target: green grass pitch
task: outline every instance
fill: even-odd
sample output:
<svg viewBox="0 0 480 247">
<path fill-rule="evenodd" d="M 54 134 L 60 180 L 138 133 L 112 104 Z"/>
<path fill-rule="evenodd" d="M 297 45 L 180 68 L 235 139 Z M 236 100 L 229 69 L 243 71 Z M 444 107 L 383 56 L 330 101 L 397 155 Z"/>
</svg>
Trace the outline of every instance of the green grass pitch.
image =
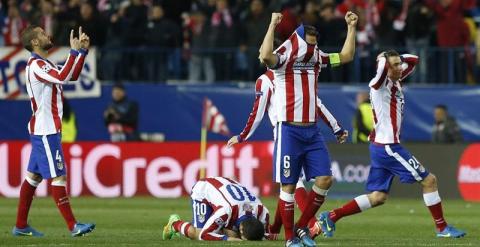
<svg viewBox="0 0 480 247">
<path fill-rule="evenodd" d="M 34 200 L 30 214 L 30 224 L 47 235 L 42 238 L 11 237 L 11 230 L 15 222 L 17 199 L 10 199 L 0 198 L 0 246 L 159 246 L 284 246 L 284 241 L 242 242 L 202 242 L 185 239 L 177 239 L 173 241 L 161 241 L 161 234 L 162 228 L 171 213 L 177 213 L 185 219 L 191 219 L 190 202 L 188 198 L 173 199 L 160 199 L 148 197 L 123 198 L 119 199 L 102 199 L 87 197 L 79 197 L 71 200 L 77 220 L 84 221 L 92 221 L 97 223 L 97 229 L 88 236 L 79 238 L 71 238 L 62 219 L 51 198 L 38 198 Z M 480 204 L 464 202 L 459 200 L 447 200 L 443 202 L 446 218 L 449 223 L 467 232 L 467 237 L 460 239 L 435 239 L 433 222 L 420 196 L 419 200 L 391 199 L 385 205 L 355 216 L 344 218 L 337 223 L 337 229 L 334 238 L 328 239 L 322 237 L 316 238 L 317 246 L 480 246 Z M 345 200 L 327 200 L 320 210 L 328 210 L 341 205 Z M 276 203 L 276 198 L 262 198 L 273 215 Z M 296 216 L 300 215 L 297 210 Z"/>
</svg>

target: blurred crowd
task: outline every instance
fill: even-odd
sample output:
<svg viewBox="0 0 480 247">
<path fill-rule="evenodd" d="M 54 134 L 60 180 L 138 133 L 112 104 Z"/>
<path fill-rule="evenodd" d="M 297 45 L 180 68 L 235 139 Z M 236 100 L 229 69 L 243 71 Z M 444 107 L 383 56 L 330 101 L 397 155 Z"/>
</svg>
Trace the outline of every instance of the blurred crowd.
<svg viewBox="0 0 480 247">
<path fill-rule="evenodd" d="M 29 24 L 41 25 L 58 45 L 68 45 L 69 30 L 82 26 L 85 32 L 89 34 L 92 44 L 98 48 L 99 78 L 110 80 L 137 80 L 161 82 L 174 79 L 207 82 L 237 80 L 252 81 L 265 70 L 257 61 L 258 50 L 273 12 L 281 12 L 284 17 L 276 32 L 278 42 L 282 42 L 302 23 L 316 26 L 319 32 L 319 46 L 326 51 L 340 51 L 346 35 L 346 25 L 343 17 L 349 9 L 359 15 L 356 59 L 353 64 L 321 74 L 320 81 L 351 82 L 369 81 L 375 64 L 375 57 L 383 49 L 396 48 L 401 52 L 412 52 L 422 57 L 419 69 L 411 80 L 417 82 L 449 82 L 474 83 L 476 76 L 477 66 L 480 62 L 480 56 L 475 52 L 480 44 L 480 32 L 476 31 L 480 20 L 479 1 L 471 0 L 179 0 L 2 0 L 0 8 L 2 35 L 0 42 L 7 46 L 20 45 L 20 32 Z"/>
</svg>

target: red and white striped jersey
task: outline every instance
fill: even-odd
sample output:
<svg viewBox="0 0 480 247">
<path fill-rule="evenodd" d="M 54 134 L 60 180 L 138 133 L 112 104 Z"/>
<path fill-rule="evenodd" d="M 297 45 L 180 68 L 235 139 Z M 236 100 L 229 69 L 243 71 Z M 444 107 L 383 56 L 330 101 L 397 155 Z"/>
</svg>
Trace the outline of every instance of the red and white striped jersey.
<svg viewBox="0 0 480 247">
<path fill-rule="evenodd" d="M 193 187 L 191 196 L 193 200 L 204 201 L 208 203 L 213 209 L 213 213 L 206 222 L 199 235 L 199 240 L 224 240 L 225 238 L 221 230 L 225 228 L 234 230 L 238 230 L 240 222 L 247 217 L 255 217 L 263 223 L 267 227 L 269 220 L 269 214 L 268 210 L 257 197 L 252 194 L 247 188 L 232 179 L 221 177 L 213 177 L 199 180 Z"/>
<path fill-rule="evenodd" d="M 401 58 L 403 62 L 402 67 L 403 70 L 401 78 L 397 81 L 393 81 L 387 77 L 388 69 L 388 63 L 385 57 L 378 58 L 378 60 L 376 76 L 369 82 L 370 92 L 370 97 L 374 119 L 374 128 L 370 134 L 369 141 L 384 144 L 400 143 L 400 132 L 404 110 L 404 95 L 402 91 L 402 82 L 406 77 L 412 73 L 418 61 L 418 57 L 414 55 L 404 54 Z"/>
<path fill-rule="evenodd" d="M 257 79 L 255 87 L 255 99 L 253 108 L 250 114 L 246 125 L 240 134 L 240 143 L 250 138 L 261 122 L 266 112 L 268 113 L 271 124 L 275 127 L 277 122 L 277 116 L 276 109 L 274 106 L 275 103 L 272 97 L 274 93 L 274 76 L 273 71 L 269 70 Z M 316 112 L 322 119 L 332 130 L 334 134 L 341 129 L 341 127 L 338 122 L 317 96 L 316 105 Z"/>
<path fill-rule="evenodd" d="M 329 55 L 319 50 L 317 46 L 307 44 L 297 29 L 275 52 L 278 58 L 278 62 L 273 69 L 275 76 L 275 91 L 274 98 L 278 121 L 298 122 L 308 123 L 317 121 L 318 115 L 316 111 L 317 89 L 317 81 L 321 68 L 325 68 L 330 62 Z"/>
<path fill-rule="evenodd" d="M 61 132 L 61 125 L 63 113 L 63 109 L 62 96 L 63 96 L 62 85 L 68 81 L 77 79 L 82 69 L 87 51 L 82 49 L 80 52 L 72 49 L 64 65 L 61 69 L 46 59 L 41 57 L 37 54 L 33 53 L 29 59 L 26 68 L 26 88 L 31 101 L 32 115 L 28 125 L 29 133 L 33 135 L 48 135 Z"/>
<path fill-rule="evenodd" d="M 272 126 L 275 126 L 277 121 L 276 112 L 273 106 L 272 96 L 274 91 L 273 88 L 274 74 L 272 70 L 268 70 L 263 74 L 256 80 L 255 89 L 255 99 L 253 107 L 248 119 L 246 125 L 240 134 L 240 142 L 247 140 L 254 132 L 261 122 L 266 112 L 268 112 L 269 118 Z"/>
</svg>

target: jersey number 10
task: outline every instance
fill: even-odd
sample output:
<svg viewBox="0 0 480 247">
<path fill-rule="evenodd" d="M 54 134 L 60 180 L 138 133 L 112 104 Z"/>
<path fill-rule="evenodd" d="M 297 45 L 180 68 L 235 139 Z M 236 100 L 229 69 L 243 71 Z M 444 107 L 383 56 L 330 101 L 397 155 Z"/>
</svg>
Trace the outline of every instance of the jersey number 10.
<svg viewBox="0 0 480 247">
<path fill-rule="evenodd" d="M 238 201 L 245 201 L 246 198 L 250 201 L 252 202 L 256 200 L 256 197 L 252 195 L 251 194 L 247 189 L 246 187 L 234 184 L 228 184 L 226 187 L 227 190 L 232 197 L 234 199 Z"/>
</svg>

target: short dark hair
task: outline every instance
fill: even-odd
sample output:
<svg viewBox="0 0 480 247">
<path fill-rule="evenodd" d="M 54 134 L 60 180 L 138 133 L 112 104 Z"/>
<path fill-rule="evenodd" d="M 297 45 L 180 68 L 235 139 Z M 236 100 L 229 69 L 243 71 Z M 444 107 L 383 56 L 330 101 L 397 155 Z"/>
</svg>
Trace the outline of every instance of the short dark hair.
<svg viewBox="0 0 480 247">
<path fill-rule="evenodd" d="M 308 25 L 304 25 L 304 30 L 306 35 L 317 36 L 318 34 L 318 32 L 314 26 Z"/>
<path fill-rule="evenodd" d="M 31 52 L 33 51 L 33 49 L 31 41 L 36 38 L 37 38 L 38 33 L 34 30 L 39 26 L 31 25 L 22 31 L 21 36 L 21 40 L 23 47 L 27 50 Z"/>
<path fill-rule="evenodd" d="M 384 54 L 385 58 L 394 57 L 398 56 L 399 58 L 400 54 L 397 51 L 393 50 L 388 50 L 384 52 Z"/>
<path fill-rule="evenodd" d="M 435 108 L 442 109 L 447 112 L 448 110 L 447 106 L 443 104 L 439 104 L 435 106 Z"/>
<path fill-rule="evenodd" d="M 118 82 L 114 83 L 114 84 L 112 88 L 116 88 L 120 89 L 125 90 L 125 87 L 123 83 L 121 82 Z"/>
<path fill-rule="evenodd" d="M 265 231 L 263 223 L 257 219 L 253 217 L 249 217 L 249 218 L 244 220 L 239 224 L 244 226 L 243 227 L 243 235 L 247 240 L 254 241 L 258 241 L 263 239 Z"/>
</svg>

